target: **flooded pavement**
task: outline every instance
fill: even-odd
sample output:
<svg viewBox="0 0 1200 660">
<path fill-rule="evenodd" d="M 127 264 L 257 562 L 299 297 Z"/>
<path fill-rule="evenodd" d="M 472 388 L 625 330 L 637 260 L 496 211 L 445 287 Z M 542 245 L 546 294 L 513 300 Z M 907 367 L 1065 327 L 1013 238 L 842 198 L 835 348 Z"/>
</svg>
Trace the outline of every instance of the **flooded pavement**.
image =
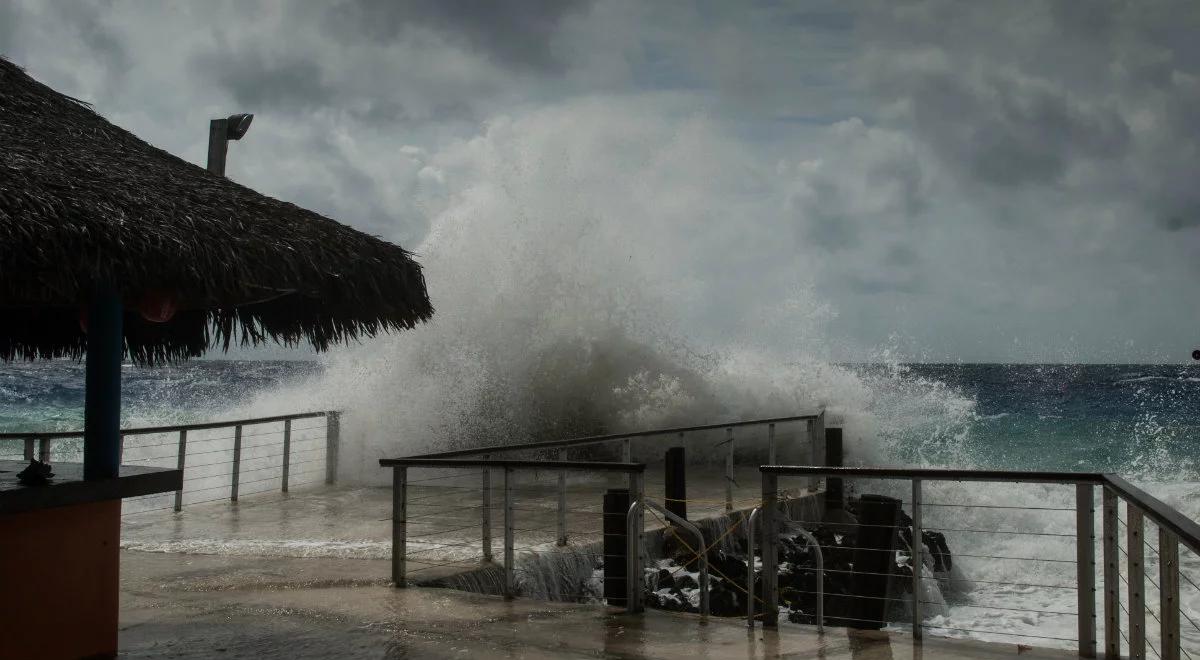
<svg viewBox="0 0 1200 660">
<path fill-rule="evenodd" d="M 122 552 L 121 658 L 205 658 L 305 660 L 312 658 L 706 658 L 811 658 L 881 660 L 972 658 L 1069 658 L 1071 653 L 1028 649 L 1016 646 L 938 639 L 915 646 L 907 636 L 833 629 L 820 636 L 812 627 L 785 625 L 780 631 L 748 630 L 741 620 L 714 619 L 702 624 L 698 617 L 651 611 L 636 617 L 607 607 L 518 600 L 430 588 L 394 589 L 385 582 L 386 561 L 332 558 L 229 557 L 126 551 Z"/>
<path fill-rule="evenodd" d="M 120 632 L 122 658 L 205 658 L 305 660 L 313 658 L 809 658 L 874 660 L 920 658 L 1067 658 L 1073 654 L 936 638 L 915 647 L 907 636 L 832 630 L 819 636 L 811 626 L 785 625 L 780 631 L 748 630 L 741 619 L 713 619 L 703 624 L 697 616 L 653 611 L 635 617 L 601 605 L 541 602 L 430 588 L 394 589 L 390 584 L 391 490 L 384 488 L 320 488 L 285 495 L 267 494 L 246 498 L 238 504 L 218 503 L 188 507 L 181 513 L 161 512 L 128 516 L 123 520 Z M 478 499 L 477 475 L 431 487 L 431 515 L 467 542 L 478 544 Z M 524 544 L 553 543 L 556 500 L 550 474 L 522 485 L 520 538 Z M 571 527 L 573 544 L 595 542 L 585 531 L 598 528 L 599 493 L 615 484 L 582 481 L 568 484 L 568 506 L 577 517 Z M 724 512 L 722 497 L 694 503 L 695 516 Z M 743 479 L 735 493 L 735 504 L 756 498 L 753 479 Z M 661 492 L 652 481 L 647 492 Z"/>
</svg>

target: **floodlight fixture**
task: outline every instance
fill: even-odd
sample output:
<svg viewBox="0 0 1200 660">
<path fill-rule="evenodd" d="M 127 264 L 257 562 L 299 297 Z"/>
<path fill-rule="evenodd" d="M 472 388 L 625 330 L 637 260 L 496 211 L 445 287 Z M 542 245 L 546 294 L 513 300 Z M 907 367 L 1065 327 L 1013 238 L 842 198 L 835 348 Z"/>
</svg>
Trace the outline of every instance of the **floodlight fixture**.
<svg viewBox="0 0 1200 660">
<path fill-rule="evenodd" d="M 248 113 L 232 114 L 227 119 L 227 139 L 232 140 L 240 140 L 247 132 L 253 119 L 254 115 Z"/>
</svg>

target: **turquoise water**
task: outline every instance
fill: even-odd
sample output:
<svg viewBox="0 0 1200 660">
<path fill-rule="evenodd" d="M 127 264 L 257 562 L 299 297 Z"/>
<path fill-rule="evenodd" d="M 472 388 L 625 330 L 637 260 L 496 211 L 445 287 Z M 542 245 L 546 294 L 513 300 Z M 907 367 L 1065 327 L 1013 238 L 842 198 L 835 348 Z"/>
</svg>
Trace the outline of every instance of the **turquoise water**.
<svg viewBox="0 0 1200 660">
<path fill-rule="evenodd" d="M 936 381 L 974 404 L 969 414 L 956 421 L 930 420 L 927 427 L 939 427 L 934 434 L 917 422 L 897 430 L 892 446 L 897 457 L 912 463 L 970 463 L 976 466 L 1003 469 L 1106 471 L 1176 480 L 1194 480 L 1200 465 L 1200 444 L 1196 441 L 1200 427 L 1200 368 L 1191 366 L 1137 365 L 908 365 L 908 377 Z"/>
<path fill-rule="evenodd" d="M 1191 481 L 1200 470 L 1200 442 L 1196 442 L 1200 409 L 1200 367 L 1170 365 L 868 365 L 848 366 L 876 388 L 896 387 L 901 383 L 921 383 L 920 397 L 968 401 L 966 410 L 942 405 L 905 404 L 905 412 L 872 411 L 887 423 L 872 431 L 890 463 L 964 465 L 993 468 L 1110 471 Z M 195 361 L 183 365 L 157 368 L 125 367 L 122 398 L 126 426 L 211 419 L 246 403 L 258 394 L 318 377 L 322 368 L 318 362 L 250 361 Z M 0 431 L 79 429 L 82 423 L 84 365 L 67 361 L 0 365 Z"/>
</svg>

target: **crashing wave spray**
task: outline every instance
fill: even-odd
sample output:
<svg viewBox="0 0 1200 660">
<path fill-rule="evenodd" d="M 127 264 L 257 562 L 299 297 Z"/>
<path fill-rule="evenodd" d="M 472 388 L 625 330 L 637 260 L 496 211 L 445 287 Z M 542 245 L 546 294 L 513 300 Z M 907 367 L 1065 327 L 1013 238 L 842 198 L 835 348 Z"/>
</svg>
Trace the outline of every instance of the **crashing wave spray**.
<svg viewBox="0 0 1200 660">
<path fill-rule="evenodd" d="M 437 447 L 514 442 L 656 426 L 793 414 L 826 405 L 842 415 L 853 437 L 873 437 L 890 423 L 874 420 L 871 411 L 882 404 L 889 415 L 910 406 L 939 406 L 955 415 L 968 404 L 947 393 L 912 382 L 903 390 L 878 386 L 898 375 L 862 376 L 815 358 L 829 347 L 819 328 L 834 313 L 807 288 L 790 283 L 811 281 L 808 262 L 778 245 L 788 228 L 770 192 L 758 203 L 762 221 L 745 222 L 747 199 L 732 190 L 763 188 L 760 172 L 740 145 L 700 118 L 678 123 L 631 106 L 613 116 L 609 107 L 584 102 L 519 119 L 494 122 L 482 135 L 432 157 L 410 151 L 425 161 L 422 193 L 433 220 L 429 235 L 418 250 L 438 313 L 427 326 L 338 352 L 326 360 L 324 376 L 306 390 L 267 394 L 253 406 L 264 410 L 308 404 L 349 410 L 343 430 L 346 478 L 376 481 L 385 477 L 372 464 L 375 458 Z M 710 326 L 730 326 L 725 310 L 746 314 L 733 273 L 723 274 L 730 249 L 756 250 L 779 263 L 763 268 L 762 288 L 782 293 L 734 324 L 738 330 L 714 332 Z M 446 179 L 454 182 L 454 194 L 443 193 Z M 767 347 L 759 335 L 782 338 Z"/>
</svg>

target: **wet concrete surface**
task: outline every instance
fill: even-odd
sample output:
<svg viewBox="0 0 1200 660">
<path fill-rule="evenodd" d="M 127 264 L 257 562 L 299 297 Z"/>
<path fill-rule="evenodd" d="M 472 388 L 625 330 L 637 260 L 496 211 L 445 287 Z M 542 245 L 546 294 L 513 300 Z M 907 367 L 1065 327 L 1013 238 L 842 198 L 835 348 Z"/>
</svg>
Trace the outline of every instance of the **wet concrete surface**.
<svg viewBox="0 0 1200 660">
<path fill-rule="evenodd" d="M 503 599 L 448 590 L 419 588 L 397 589 L 381 584 L 346 585 L 358 560 L 238 559 L 124 552 L 120 645 L 122 658 L 224 658 L 257 660 L 327 658 L 850 658 L 861 660 L 924 658 L 1067 658 L 1072 654 L 951 640 L 929 640 L 915 647 L 907 636 L 833 629 L 820 636 L 810 627 L 786 626 L 780 631 L 747 630 L 742 621 L 715 619 L 703 624 L 697 617 L 656 612 L 634 617 L 606 607 Z"/>
<path fill-rule="evenodd" d="M 650 611 L 637 617 L 607 607 L 516 600 L 430 588 L 395 589 L 386 582 L 387 561 L 335 558 L 239 557 L 123 551 L 120 646 L 122 658 L 207 658 L 305 660 L 312 658 L 814 658 L 874 660 L 920 658 L 1067 658 L 1072 654 L 935 638 L 915 647 L 907 636 L 831 629 L 821 636 L 811 627 L 786 625 L 779 631 L 747 630 L 742 620 L 712 619 L 703 624 L 696 616 Z"/>
<path fill-rule="evenodd" d="M 908 636 L 829 630 L 824 636 L 805 626 L 785 625 L 780 631 L 748 630 L 742 620 L 713 619 L 704 624 L 695 616 L 651 611 L 635 617 L 602 606 L 517 600 L 432 588 L 394 589 L 389 583 L 391 489 L 318 489 L 283 496 L 271 494 L 247 498 L 237 505 L 214 503 L 171 512 L 130 516 L 124 521 L 121 587 L 120 649 L 122 658 L 207 658 L 304 660 L 313 658 L 855 658 L 860 660 L 924 658 L 1067 658 L 1072 653 L 941 639 L 914 645 Z M 478 508 L 465 515 L 454 510 L 479 505 L 478 474 L 427 488 L 430 516 L 451 532 L 428 531 L 435 537 L 478 544 Z M 554 489 L 544 474 L 541 482 L 526 482 L 520 494 L 518 546 L 552 542 L 555 534 Z M 572 482 L 567 504 L 577 518 L 568 519 L 573 544 L 594 541 L 585 531 L 599 528 L 599 493 L 610 483 Z M 704 491 L 721 493 L 717 498 L 696 502 L 691 516 L 724 511 L 723 490 L 710 483 Z M 735 505 L 756 498 L 756 482 L 746 477 L 735 492 Z M 478 566 L 473 546 L 468 553 L 442 555 L 466 566 Z M 495 537 L 502 538 L 499 515 L 494 515 Z"/>
<path fill-rule="evenodd" d="M 239 503 L 217 502 L 185 507 L 183 512 L 160 511 L 129 515 L 123 521 L 122 547 L 129 550 L 236 556 L 310 557 L 388 559 L 391 548 L 392 489 L 315 487 L 287 494 L 265 493 L 243 498 Z M 481 474 L 476 470 L 446 476 L 445 471 L 413 470 L 410 476 L 408 523 L 408 570 L 411 580 L 426 580 L 475 569 L 483 563 Z M 557 473 L 519 474 L 513 482 L 514 547 L 532 553 L 554 548 L 557 537 Z M 567 483 L 566 530 L 573 546 L 596 544 L 601 540 L 603 490 L 628 487 L 625 475 L 581 477 L 572 474 Z M 725 513 L 724 474 L 710 470 L 691 476 L 689 518 L 698 519 Z M 497 471 L 491 478 L 491 520 L 493 556 L 503 557 L 503 474 Z M 756 506 L 761 496 L 757 469 L 747 468 L 736 472 L 733 507 L 739 510 Z M 662 477 L 660 469 L 646 472 L 647 495 L 662 502 Z M 664 521 L 651 512 L 646 519 L 648 531 L 665 525 Z"/>
</svg>

